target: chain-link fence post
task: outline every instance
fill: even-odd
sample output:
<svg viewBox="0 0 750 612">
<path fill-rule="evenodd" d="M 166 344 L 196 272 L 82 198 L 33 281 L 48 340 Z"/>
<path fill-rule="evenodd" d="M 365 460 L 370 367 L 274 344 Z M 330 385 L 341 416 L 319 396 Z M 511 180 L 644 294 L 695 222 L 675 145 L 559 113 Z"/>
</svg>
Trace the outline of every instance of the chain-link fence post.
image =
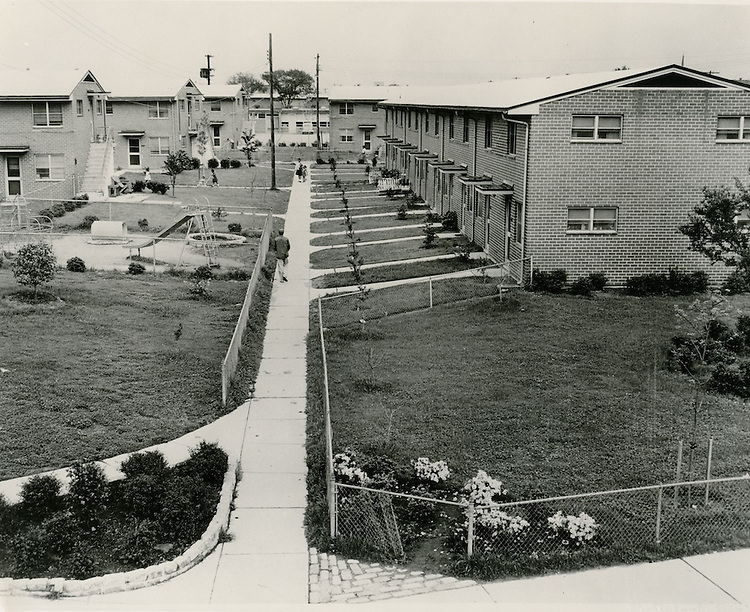
<svg viewBox="0 0 750 612">
<path fill-rule="evenodd" d="M 467 510 L 468 523 L 467 524 L 467 557 L 471 558 L 473 554 L 474 526 L 474 503 L 469 503 Z"/>
<path fill-rule="evenodd" d="M 432 309 L 433 307 L 433 281 L 431 276 L 429 279 L 429 308 Z"/>
<path fill-rule="evenodd" d="M 662 513 L 663 491 L 663 487 L 660 486 L 658 490 L 657 499 L 657 510 L 655 530 L 655 543 L 658 545 L 661 541 L 661 517 Z"/>
</svg>

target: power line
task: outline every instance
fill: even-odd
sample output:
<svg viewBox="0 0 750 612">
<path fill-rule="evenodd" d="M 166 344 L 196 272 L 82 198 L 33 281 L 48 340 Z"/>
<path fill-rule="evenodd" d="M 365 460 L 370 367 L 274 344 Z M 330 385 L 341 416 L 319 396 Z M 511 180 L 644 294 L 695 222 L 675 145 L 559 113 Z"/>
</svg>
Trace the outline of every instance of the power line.
<svg viewBox="0 0 750 612">
<path fill-rule="evenodd" d="M 171 66 L 162 62 L 155 62 L 151 59 L 135 51 L 129 51 L 127 45 L 116 40 L 108 36 L 101 35 L 98 31 L 99 27 L 94 24 L 90 27 L 85 26 L 78 17 L 71 15 L 61 7 L 49 0 L 40 0 L 42 5 L 80 32 L 114 53 L 150 70 L 164 74 L 183 75 L 184 71 L 175 67 L 171 67 L 165 69 L 155 66 L 155 63 L 160 63 L 166 66 Z M 123 48 L 117 48 L 118 43 Z"/>
</svg>

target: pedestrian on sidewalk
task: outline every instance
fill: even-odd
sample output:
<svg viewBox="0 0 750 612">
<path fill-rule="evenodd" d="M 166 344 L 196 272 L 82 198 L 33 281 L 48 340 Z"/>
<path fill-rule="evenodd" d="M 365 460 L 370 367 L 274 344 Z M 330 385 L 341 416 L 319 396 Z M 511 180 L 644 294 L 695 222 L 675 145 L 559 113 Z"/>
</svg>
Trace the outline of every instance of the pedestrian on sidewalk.
<svg viewBox="0 0 750 612">
<path fill-rule="evenodd" d="M 215 172 L 215 169 L 211 168 L 211 186 L 214 187 L 218 187 L 218 179 Z"/>
<path fill-rule="evenodd" d="M 274 250 L 276 251 L 277 265 L 277 270 L 281 278 L 281 282 L 288 282 L 285 274 L 288 261 L 288 256 L 290 249 L 290 241 L 284 234 L 284 230 L 280 229 L 279 234 L 274 240 Z"/>
<path fill-rule="evenodd" d="M 304 166 L 301 161 L 301 159 L 298 159 L 297 166 L 295 172 L 296 175 L 298 179 L 298 182 L 303 182 L 303 178 L 305 170 L 304 171 Z"/>
</svg>

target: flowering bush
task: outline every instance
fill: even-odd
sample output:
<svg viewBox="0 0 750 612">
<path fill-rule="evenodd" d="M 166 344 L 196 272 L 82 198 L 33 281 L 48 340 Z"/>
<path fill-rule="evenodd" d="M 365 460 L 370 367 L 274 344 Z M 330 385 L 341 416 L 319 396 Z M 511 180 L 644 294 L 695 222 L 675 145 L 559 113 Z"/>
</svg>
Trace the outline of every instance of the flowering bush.
<svg viewBox="0 0 750 612">
<path fill-rule="evenodd" d="M 577 516 L 573 515 L 566 515 L 561 511 L 557 511 L 555 514 L 547 519 L 548 527 L 552 532 L 554 538 L 559 539 L 564 546 L 579 546 L 594 539 L 597 534 L 598 525 L 594 518 L 583 512 Z"/>
<path fill-rule="evenodd" d="M 468 501 L 477 505 L 487 505 L 501 501 L 509 492 L 505 489 L 502 482 L 491 477 L 483 470 L 479 470 L 476 476 L 466 483 L 464 490 L 467 494 Z"/>
<path fill-rule="evenodd" d="M 345 484 L 360 485 L 364 486 L 368 484 L 370 480 L 363 470 L 358 467 L 356 463 L 356 453 L 347 448 L 344 452 L 338 453 L 333 457 L 333 469 L 336 480 Z"/>
<path fill-rule="evenodd" d="M 446 462 L 442 461 L 431 462 L 427 457 L 421 457 L 413 462 L 416 475 L 419 479 L 438 483 L 447 480 L 450 476 L 450 471 Z"/>
</svg>

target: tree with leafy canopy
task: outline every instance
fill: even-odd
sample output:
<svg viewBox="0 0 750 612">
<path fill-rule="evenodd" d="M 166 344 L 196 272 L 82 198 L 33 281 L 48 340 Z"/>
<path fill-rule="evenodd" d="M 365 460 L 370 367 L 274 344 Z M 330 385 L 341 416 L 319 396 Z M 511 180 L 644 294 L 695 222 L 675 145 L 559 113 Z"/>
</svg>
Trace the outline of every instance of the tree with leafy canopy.
<svg viewBox="0 0 750 612">
<path fill-rule="evenodd" d="M 744 212 L 746 216 L 750 210 L 750 191 L 739 179 L 735 179 L 736 191 L 726 187 L 714 188 L 704 188 L 702 201 L 694 210 L 686 224 L 679 226 L 679 231 L 690 239 L 690 250 L 700 253 L 708 258 L 712 263 L 721 262 L 730 267 L 736 268 L 737 273 L 750 281 L 750 231 L 742 224 L 737 223 Z"/>
<path fill-rule="evenodd" d="M 21 246 L 18 250 L 16 257 L 11 266 L 12 273 L 17 282 L 24 286 L 33 288 L 35 298 L 38 294 L 38 287 L 53 280 L 55 273 L 56 259 L 51 245 L 43 242 L 31 243 Z"/>
<path fill-rule="evenodd" d="M 252 155 L 262 144 L 260 140 L 256 139 L 256 135 L 249 130 L 243 130 L 241 134 L 241 139 L 242 143 L 239 148 L 239 149 L 245 153 L 247 160 L 248 167 L 252 167 Z"/>
<path fill-rule="evenodd" d="M 274 92 L 282 103 L 284 107 L 290 108 L 293 100 L 307 95 L 313 93 L 315 81 L 313 77 L 304 71 L 297 69 L 292 69 L 288 70 L 274 70 L 272 80 L 269 72 L 265 72 L 262 76 L 263 80 L 270 84 L 272 83 Z"/>
<path fill-rule="evenodd" d="M 177 175 L 184 171 L 192 168 L 193 164 L 192 160 L 184 150 L 178 150 L 177 152 L 169 153 L 164 162 L 164 172 L 171 178 L 172 196 L 173 198 L 175 194 L 175 184 Z"/>
<path fill-rule="evenodd" d="M 237 72 L 231 76 L 227 81 L 228 85 L 237 84 L 241 85 L 249 96 L 256 92 L 265 92 L 268 88 L 267 84 L 250 73 L 244 72 Z"/>
</svg>

